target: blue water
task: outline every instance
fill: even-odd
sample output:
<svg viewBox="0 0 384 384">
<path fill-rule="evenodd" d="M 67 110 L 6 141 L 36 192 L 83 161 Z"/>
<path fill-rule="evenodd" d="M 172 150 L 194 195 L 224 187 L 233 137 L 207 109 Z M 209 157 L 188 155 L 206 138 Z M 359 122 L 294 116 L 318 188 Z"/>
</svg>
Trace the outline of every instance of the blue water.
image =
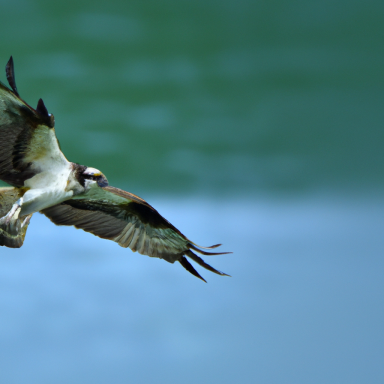
<svg viewBox="0 0 384 384">
<path fill-rule="evenodd" d="M 316 383 L 380 383 L 383 378 L 382 358 L 384 345 L 382 300 L 384 263 L 382 256 L 384 241 L 381 229 L 384 223 L 384 200 L 376 198 L 366 201 L 356 198 L 309 196 L 284 200 L 262 197 L 252 200 L 183 200 L 151 199 L 161 212 L 197 242 L 204 244 L 223 241 L 223 250 L 234 250 L 235 254 L 207 258 L 211 264 L 233 276 L 221 277 L 199 269 L 209 284 L 203 283 L 188 273 L 179 265 L 145 257 L 72 228 L 54 226 L 43 215 L 35 215 L 29 229 L 28 238 L 21 250 L 2 249 L 2 267 L 0 273 L 0 324 L 1 356 L 0 367 L 3 382 L 72 383 L 180 382 L 193 383 L 200 381 L 214 383 L 253 382 Z"/>
</svg>

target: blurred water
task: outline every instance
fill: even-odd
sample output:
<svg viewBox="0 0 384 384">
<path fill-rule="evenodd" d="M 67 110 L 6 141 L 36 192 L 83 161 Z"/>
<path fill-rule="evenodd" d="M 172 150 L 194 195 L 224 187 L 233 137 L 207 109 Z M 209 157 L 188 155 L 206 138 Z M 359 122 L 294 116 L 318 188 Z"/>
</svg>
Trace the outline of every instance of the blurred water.
<svg viewBox="0 0 384 384">
<path fill-rule="evenodd" d="M 290 383 L 380 383 L 384 380 L 383 357 L 383 162 L 384 83 L 382 46 L 384 2 L 376 1 L 231 1 L 93 1 L 0 0 L 0 58 L 4 65 L 13 54 L 19 93 L 33 106 L 41 96 L 56 120 L 56 131 L 67 159 L 101 169 L 112 184 L 144 197 L 185 234 L 204 246 L 223 241 L 223 248 L 235 254 L 209 259 L 213 266 L 234 276 L 226 279 L 201 270 L 207 285 L 190 275 L 180 266 L 148 258 L 71 228 L 57 228 L 41 215 L 34 215 L 23 249 L 0 249 L 0 383 L 120 383 L 131 382 Z"/>
<path fill-rule="evenodd" d="M 338 1 L 319 4 L 309 1 L 275 1 L 269 4 L 248 1 L 236 2 L 197 1 L 192 2 L 169 0 L 161 4 L 151 1 L 112 2 L 68 1 L 65 6 L 56 2 L 18 0 L 20 5 L 3 0 L 0 4 L 4 16 L 1 28 L 6 36 L 0 48 L 3 64 L 13 53 L 19 91 L 32 106 L 42 96 L 50 112 L 55 114 L 57 132 L 63 148 L 70 159 L 102 169 L 115 182 L 129 182 L 131 187 L 152 190 L 154 182 L 159 193 L 231 193 L 240 191 L 252 194 L 256 189 L 280 191 L 326 187 L 383 188 L 382 170 L 383 114 L 384 88 L 382 39 L 383 5 L 380 1 L 360 2 Z"/>
<path fill-rule="evenodd" d="M 231 274 L 232 278 L 219 277 L 206 271 L 201 271 L 208 281 L 207 285 L 189 274 L 179 265 L 145 257 L 72 228 L 56 227 L 41 215 L 34 215 L 25 244 L 21 250 L 2 249 L 2 267 L 0 273 L 0 300 L 2 311 L 0 322 L 1 355 L 0 366 L 3 382 L 71 383 L 171 382 L 194 383 L 201 380 L 212 383 L 255 382 L 276 383 L 321 382 L 378 383 L 383 379 L 382 357 L 384 344 L 382 300 L 384 263 L 382 259 L 384 200 L 374 200 L 369 204 L 356 199 L 314 197 L 285 200 L 265 198 L 255 200 L 221 201 L 207 199 L 170 201 L 159 199 L 152 201 L 167 217 L 196 242 L 206 244 L 224 240 L 223 250 L 235 250 L 235 254 L 208 258 L 212 265 Z"/>
</svg>

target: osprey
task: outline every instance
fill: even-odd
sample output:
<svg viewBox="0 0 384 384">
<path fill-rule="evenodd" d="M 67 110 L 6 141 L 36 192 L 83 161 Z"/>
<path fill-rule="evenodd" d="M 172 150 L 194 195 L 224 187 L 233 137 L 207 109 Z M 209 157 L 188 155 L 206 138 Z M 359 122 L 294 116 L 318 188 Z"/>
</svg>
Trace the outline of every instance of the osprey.
<svg viewBox="0 0 384 384">
<path fill-rule="evenodd" d="M 16 248 L 22 247 L 31 216 L 36 212 L 41 212 L 57 225 L 75 226 L 102 238 L 112 240 L 141 254 L 166 260 L 171 263 L 178 261 L 188 272 L 205 281 L 187 260 L 186 256 L 210 271 L 220 275 L 227 275 L 213 268 L 192 251 L 205 255 L 219 255 L 225 252 L 217 253 L 202 250 L 215 248 L 221 244 L 208 247 L 201 247 L 191 241 L 162 216 L 148 203 L 136 195 L 108 185 L 107 179 L 99 170 L 68 161 L 60 149 L 54 127 L 54 116 L 50 114 L 40 98 L 35 110 L 20 98 L 16 85 L 12 55 L 6 66 L 6 76 L 11 89 L 0 82 L 0 179 L 14 187 L 0 188 L 0 245 Z"/>
</svg>

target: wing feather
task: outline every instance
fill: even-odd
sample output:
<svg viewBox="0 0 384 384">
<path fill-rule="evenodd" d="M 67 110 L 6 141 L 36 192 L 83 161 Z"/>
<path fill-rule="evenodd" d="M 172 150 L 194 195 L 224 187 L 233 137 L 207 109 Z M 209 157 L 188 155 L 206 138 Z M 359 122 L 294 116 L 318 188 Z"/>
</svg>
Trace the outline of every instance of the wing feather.
<svg viewBox="0 0 384 384">
<path fill-rule="evenodd" d="M 149 204 L 137 196 L 113 187 L 98 188 L 91 193 L 83 195 L 46 209 L 41 212 L 57 225 L 72 225 L 102 238 L 113 240 L 123 247 L 128 247 L 133 251 L 147 256 L 160 258 L 172 263 L 179 261 L 189 272 L 202 279 L 200 275 L 195 271 L 185 257 L 189 257 L 205 268 L 220 275 L 227 275 L 210 266 L 197 256 L 190 249 L 206 255 L 225 253 L 211 253 L 200 249 L 164 218 Z"/>
<path fill-rule="evenodd" d="M 54 116 L 49 114 L 41 98 L 36 109 L 33 108 L 20 98 L 16 86 L 12 57 L 8 63 L 6 69 L 7 78 L 12 90 L 8 88 L 0 81 L 0 179 L 14 186 L 19 187 L 24 186 L 24 182 L 44 170 L 44 166 L 48 166 L 52 167 L 56 164 L 64 165 L 68 163 L 61 151 L 54 130 Z"/>
<path fill-rule="evenodd" d="M 15 79 L 14 68 L 13 57 L 11 56 L 6 66 L 6 74 L 7 80 L 12 89 L 14 94 L 19 97 L 19 96 L 16 85 Z"/>
</svg>

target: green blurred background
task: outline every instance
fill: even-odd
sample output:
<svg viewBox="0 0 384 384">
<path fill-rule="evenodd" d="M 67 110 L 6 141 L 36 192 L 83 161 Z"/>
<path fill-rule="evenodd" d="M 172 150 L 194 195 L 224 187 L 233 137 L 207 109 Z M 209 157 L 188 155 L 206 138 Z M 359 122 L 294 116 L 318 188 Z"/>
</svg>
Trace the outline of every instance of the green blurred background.
<svg viewBox="0 0 384 384">
<path fill-rule="evenodd" d="M 116 1 L 104 2 L 78 1 L 58 2 L 2 0 L 2 35 L 1 54 L 4 65 L 11 53 L 15 59 L 17 82 L 22 96 L 34 105 L 41 96 L 56 118 L 57 133 L 64 151 L 71 160 L 101 168 L 113 183 L 156 193 L 252 193 L 256 191 L 286 191 L 319 188 L 382 188 L 383 140 L 383 8 L 381 2 L 341 1 L 274 1 L 270 2 L 246 1 Z"/>
<path fill-rule="evenodd" d="M 13 56 L 19 95 L 34 107 L 41 96 L 56 120 L 56 132 L 67 159 L 102 170 L 111 184 L 144 197 L 193 240 L 204 245 L 220 242 L 235 254 L 208 260 L 216 267 L 235 276 L 230 280 L 202 273 L 211 283 L 205 287 L 178 266 L 146 258 L 75 230 L 55 227 L 38 214 L 33 218 L 24 248 L 17 250 L 2 249 L 1 271 L 0 366 L 5 383 L 124 383 L 128 382 L 291 383 L 382 383 L 384 379 L 383 358 L 383 254 L 384 70 L 384 3 L 380 1 L 240 1 L 196 0 L 88 1 L 0 0 L 0 64 Z"/>
</svg>

